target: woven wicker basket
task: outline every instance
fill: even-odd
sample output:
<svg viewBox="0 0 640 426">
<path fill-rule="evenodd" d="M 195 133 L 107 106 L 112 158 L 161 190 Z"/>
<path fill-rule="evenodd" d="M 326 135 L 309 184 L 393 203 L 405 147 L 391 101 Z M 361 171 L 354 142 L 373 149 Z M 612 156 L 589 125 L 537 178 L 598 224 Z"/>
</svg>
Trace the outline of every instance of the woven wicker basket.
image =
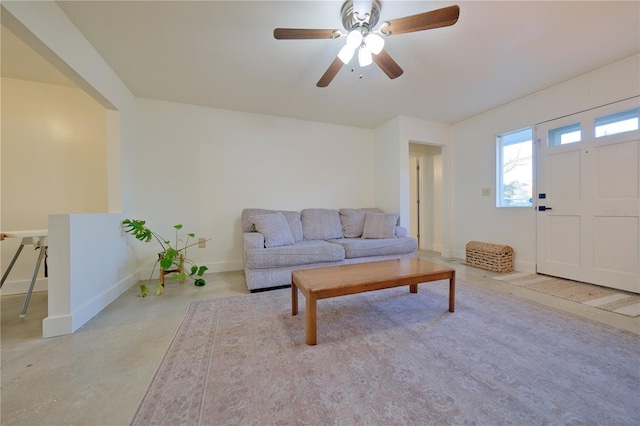
<svg viewBox="0 0 640 426">
<path fill-rule="evenodd" d="M 514 253 L 511 246 L 502 245 L 472 241 L 466 245 L 466 261 L 467 265 L 496 272 L 512 272 L 514 269 Z"/>
</svg>

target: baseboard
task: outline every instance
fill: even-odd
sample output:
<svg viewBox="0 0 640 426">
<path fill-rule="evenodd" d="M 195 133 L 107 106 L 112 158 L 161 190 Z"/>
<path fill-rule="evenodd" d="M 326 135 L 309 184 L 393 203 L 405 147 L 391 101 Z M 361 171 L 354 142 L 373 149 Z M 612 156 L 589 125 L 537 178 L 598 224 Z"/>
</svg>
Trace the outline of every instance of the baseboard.
<svg viewBox="0 0 640 426">
<path fill-rule="evenodd" d="M 452 258 L 464 260 L 466 259 L 466 250 L 446 249 L 443 248 L 440 253 L 443 258 Z"/>
<path fill-rule="evenodd" d="M 449 258 L 453 257 L 451 255 L 452 250 L 450 249 L 442 248 L 440 252 L 441 253 L 441 257 L 445 258 Z"/>
<path fill-rule="evenodd" d="M 66 315 L 53 317 L 46 317 L 43 321 L 43 338 L 54 337 L 73 333 L 105 308 L 139 281 L 138 274 L 134 273 L 116 283 L 81 306 L 73 311 L 70 315 Z"/>
<path fill-rule="evenodd" d="M 421 248 L 420 249 L 420 250 L 433 251 L 440 253 L 442 253 L 443 247 L 444 246 L 440 243 L 428 243 L 430 244 L 425 244 L 425 246 Z"/>
<path fill-rule="evenodd" d="M 0 296 L 12 295 L 17 294 L 26 294 L 31 283 L 30 279 L 26 280 L 12 281 L 6 281 L 3 286 L 0 290 Z M 37 278 L 36 281 L 33 292 L 44 291 L 48 289 L 48 278 Z"/>
<path fill-rule="evenodd" d="M 207 273 L 227 272 L 231 271 L 244 270 L 244 265 L 242 260 L 238 260 L 236 261 L 227 261 L 207 263 L 203 265 L 208 267 Z"/>
<path fill-rule="evenodd" d="M 72 314 L 73 317 L 72 332 L 74 332 L 115 300 L 121 295 L 127 291 L 138 282 L 138 274 L 132 274 L 124 279 L 116 283 L 77 309 L 76 308 Z"/>
<path fill-rule="evenodd" d="M 525 272 L 535 274 L 536 272 L 536 263 L 517 261 L 518 260 L 514 261 L 514 267 L 516 271 L 521 272 Z"/>
<path fill-rule="evenodd" d="M 208 269 L 206 273 L 213 273 L 235 271 L 244 269 L 243 261 L 240 260 L 236 261 L 223 261 L 219 262 L 201 263 L 197 266 L 206 266 Z M 155 270 L 153 270 L 153 275 L 151 275 L 152 269 L 150 268 L 143 269 L 139 271 L 140 279 L 145 280 L 154 279 L 159 277 L 159 268 L 156 266 Z"/>
<path fill-rule="evenodd" d="M 72 324 L 73 320 L 71 315 L 63 315 L 65 316 L 49 317 L 45 317 L 42 323 L 43 325 L 43 338 L 46 338 L 60 336 L 68 334 L 72 334 L 68 331 L 72 329 Z"/>
</svg>

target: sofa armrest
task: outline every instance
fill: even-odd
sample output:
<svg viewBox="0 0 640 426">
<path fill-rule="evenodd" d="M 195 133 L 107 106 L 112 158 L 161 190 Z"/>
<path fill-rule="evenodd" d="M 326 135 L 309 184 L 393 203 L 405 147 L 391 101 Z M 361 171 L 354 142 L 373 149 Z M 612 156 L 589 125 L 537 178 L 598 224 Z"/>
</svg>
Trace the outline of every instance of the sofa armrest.
<svg viewBox="0 0 640 426">
<path fill-rule="evenodd" d="M 256 232 L 243 233 L 244 243 L 244 250 L 256 248 L 265 248 L 265 243 L 264 236 L 260 233 Z"/>
<path fill-rule="evenodd" d="M 397 238 L 403 238 L 408 236 L 408 232 L 406 228 L 401 226 L 396 226 L 396 231 L 395 233 Z"/>
</svg>

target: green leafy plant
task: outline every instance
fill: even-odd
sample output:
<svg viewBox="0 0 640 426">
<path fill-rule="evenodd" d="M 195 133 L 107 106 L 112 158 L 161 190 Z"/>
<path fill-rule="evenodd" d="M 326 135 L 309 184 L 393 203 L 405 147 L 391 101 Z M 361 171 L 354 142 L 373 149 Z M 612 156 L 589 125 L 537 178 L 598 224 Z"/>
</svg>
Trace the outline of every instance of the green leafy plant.
<svg viewBox="0 0 640 426">
<path fill-rule="evenodd" d="M 205 266 L 198 266 L 191 260 L 186 257 L 187 249 L 198 244 L 195 240 L 194 242 L 195 234 L 191 233 L 187 234 L 184 240 L 180 238 L 178 231 L 182 229 L 182 224 L 174 225 L 175 231 L 175 240 L 173 244 L 168 240 L 146 227 L 146 222 L 142 220 L 134 220 L 126 219 L 121 222 L 124 231 L 132 235 L 138 240 L 144 242 L 157 241 L 163 250 L 158 254 L 158 258 L 152 269 L 151 278 L 158 263 L 163 270 L 172 272 L 168 279 L 177 280 L 183 283 L 187 277 L 193 279 L 196 286 L 204 286 L 206 283 L 202 276 L 208 268 Z M 156 284 L 156 295 L 162 295 L 164 288 L 162 276 Z M 140 290 L 143 297 L 149 295 L 149 288 L 144 284 L 140 284 Z M 189 273 L 185 273 L 185 264 L 189 269 Z"/>
</svg>

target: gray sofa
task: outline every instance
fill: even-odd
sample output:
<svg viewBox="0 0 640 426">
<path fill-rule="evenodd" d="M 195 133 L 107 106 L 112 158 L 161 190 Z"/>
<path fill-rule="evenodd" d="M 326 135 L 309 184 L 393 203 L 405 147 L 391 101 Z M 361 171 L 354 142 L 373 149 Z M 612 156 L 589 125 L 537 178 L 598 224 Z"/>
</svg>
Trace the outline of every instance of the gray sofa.
<svg viewBox="0 0 640 426">
<path fill-rule="evenodd" d="M 244 270 L 248 288 L 252 292 L 291 285 L 291 271 L 299 269 L 413 257 L 417 254 L 417 243 L 415 239 L 407 236 L 407 229 L 398 225 L 398 214 L 385 214 L 378 208 L 358 209 L 305 209 L 300 212 L 250 208 L 242 210 L 242 221 L 244 252 Z"/>
</svg>

